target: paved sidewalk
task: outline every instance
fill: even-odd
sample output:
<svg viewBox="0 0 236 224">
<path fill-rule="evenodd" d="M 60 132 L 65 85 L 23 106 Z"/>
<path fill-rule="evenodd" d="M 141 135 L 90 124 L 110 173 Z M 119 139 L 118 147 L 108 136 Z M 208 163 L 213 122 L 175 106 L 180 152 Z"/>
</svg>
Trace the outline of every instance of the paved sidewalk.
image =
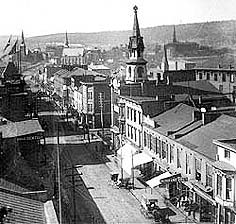
<svg viewBox="0 0 236 224">
<path fill-rule="evenodd" d="M 176 214 L 175 216 L 170 217 L 171 222 L 174 223 L 184 223 L 182 224 L 191 223 L 197 223 L 196 221 L 186 216 L 186 213 L 181 211 L 174 206 L 164 198 L 165 193 L 166 189 L 162 188 L 158 188 L 152 189 L 149 187 L 144 186 L 136 177 L 135 180 L 135 188 L 130 190 L 131 193 L 140 203 L 141 195 L 145 193 L 149 193 L 149 192 L 153 194 L 158 198 L 158 202 L 160 207 L 166 207 L 166 206 L 172 209 Z M 117 165 L 114 160 L 114 156 L 112 155 L 107 155 L 106 158 L 107 156 L 109 162 L 106 162 L 106 166 L 112 171 L 118 171 L 119 173 L 119 167 L 117 167 Z"/>
</svg>

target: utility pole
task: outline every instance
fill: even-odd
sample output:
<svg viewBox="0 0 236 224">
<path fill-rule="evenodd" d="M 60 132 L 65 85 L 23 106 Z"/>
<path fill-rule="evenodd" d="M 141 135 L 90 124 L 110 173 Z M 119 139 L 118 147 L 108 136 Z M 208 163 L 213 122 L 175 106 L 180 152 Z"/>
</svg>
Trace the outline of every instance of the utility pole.
<svg viewBox="0 0 236 224">
<path fill-rule="evenodd" d="M 58 192 L 59 208 L 59 224 L 62 224 L 62 210 L 61 195 L 61 182 L 60 167 L 60 152 L 59 143 L 60 145 L 59 138 L 59 123 L 57 123 L 57 169 L 58 173 L 57 171 L 58 181 Z"/>
<path fill-rule="evenodd" d="M 75 223 L 77 223 L 76 205 L 76 197 L 75 199 L 76 192 L 76 188 L 75 181 L 76 183 L 75 177 L 76 175 L 80 175 L 79 176 L 83 174 L 78 172 L 75 173 L 75 169 L 77 168 L 81 168 L 82 167 L 81 165 L 77 165 L 75 166 L 72 164 L 70 168 L 66 168 L 66 170 L 71 170 L 71 174 L 70 175 L 66 175 L 67 177 L 71 176 L 72 185 L 72 189 L 73 205 L 73 223 L 77 224 Z"/>
<path fill-rule="evenodd" d="M 103 114 L 103 108 L 104 104 L 103 106 L 104 102 L 104 94 L 105 93 L 101 92 L 99 94 L 99 103 L 101 111 L 100 113 L 101 117 L 100 119 L 101 119 L 102 134 L 103 137 L 104 135 L 104 129 Z"/>
</svg>

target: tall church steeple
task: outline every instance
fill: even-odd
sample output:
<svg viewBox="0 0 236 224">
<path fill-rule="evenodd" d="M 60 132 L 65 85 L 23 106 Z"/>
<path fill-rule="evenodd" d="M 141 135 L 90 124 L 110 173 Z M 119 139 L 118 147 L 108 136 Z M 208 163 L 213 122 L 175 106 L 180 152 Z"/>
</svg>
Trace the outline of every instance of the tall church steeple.
<svg viewBox="0 0 236 224">
<path fill-rule="evenodd" d="M 67 46 L 69 49 L 69 43 L 67 31 L 66 30 L 65 40 L 65 44 L 64 44 L 66 48 Z"/>
<path fill-rule="evenodd" d="M 173 36 L 173 43 L 176 43 L 177 42 L 176 33 L 175 27 L 174 25 Z"/>
<path fill-rule="evenodd" d="M 146 66 L 147 62 L 143 57 L 144 47 L 143 38 L 141 35 L 139 26 L 137 13 L 138 7 L 134 5 L 134 20 L 132 36 L 129 37 L 129 43 L 128 47 L 129 53 L 129 59 L 126 64 L 127 64 L 126 73 L 126 83 L 132 83 L 141 82 L 147 79 L 147 71 Z"/>
</svg>

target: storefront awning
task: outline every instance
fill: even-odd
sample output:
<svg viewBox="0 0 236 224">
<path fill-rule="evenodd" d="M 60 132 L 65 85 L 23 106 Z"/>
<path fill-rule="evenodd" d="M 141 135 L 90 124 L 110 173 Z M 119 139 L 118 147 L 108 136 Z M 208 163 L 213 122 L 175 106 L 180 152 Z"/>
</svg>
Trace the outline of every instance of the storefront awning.
<svg viewBox="0 0 236 224">
<path fill-rule="evenodd" d="M 136 167 L 140 165 L 148 163 L 153 161 L 151 157 L 145 153 L 137 153 L 137 149 L 135 147 L 128 143 L 125 144 L 125 145 L 120 148 L 117 152 L 117 153 L 120 158 L 120 162 L 123 169 L 127 174 L 131 175 L 132 167 L 133 169 Z"/>
<path fill-rule="evenodd" d="M 133 157 L 134 165 L 134 167 L 136 167 L 140 165 L 148 163 L 153 161 L 152 158 L 153 157 L 151 157 L 145 153 L 142 152 L 142 153 L 135 154 Z"/>
<path fill-rule="evenodd" d="M 146 182 L 151 188 L 153 188 L 161 184 L 161 179 L 166 179 L 164 178 L 171 177 L 172 175 L 172 174 L 168 172 L 164 172 L 166 173 L 160 174 L 160 175 L 155 177 L 151 179 Z"/>
</svg>

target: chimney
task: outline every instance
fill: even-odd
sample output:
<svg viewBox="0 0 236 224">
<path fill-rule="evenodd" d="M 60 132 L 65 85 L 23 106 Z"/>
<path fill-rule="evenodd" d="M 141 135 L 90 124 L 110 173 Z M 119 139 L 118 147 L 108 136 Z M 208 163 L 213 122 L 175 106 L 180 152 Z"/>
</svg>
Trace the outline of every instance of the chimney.
<svg viewBox="0 0 236 224">
<path fill-rule="evenodd" d="M 218 63 L 218 68 L 221 69 L 223 67 L 219 64 Z"/>
</svg>

